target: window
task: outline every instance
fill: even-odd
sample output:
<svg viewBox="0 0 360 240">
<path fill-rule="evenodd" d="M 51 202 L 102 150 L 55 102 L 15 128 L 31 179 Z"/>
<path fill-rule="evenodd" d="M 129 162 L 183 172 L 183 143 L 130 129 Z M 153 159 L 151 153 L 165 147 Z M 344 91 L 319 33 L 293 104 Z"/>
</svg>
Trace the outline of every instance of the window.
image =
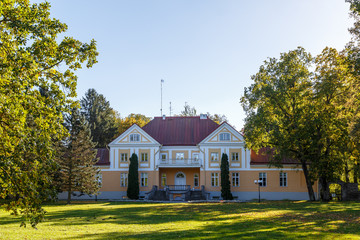
<svg viewBox="0 0 360 240">
<path fill-rule="evenodd" d="M 233 152 L 232 151 L 231 156 L 232 161 L 239 161 L 239 153 L 237 152 Z"/>
<path fill-rule="evenodd" d="M 195 160 L 199 160 L 199 153 L 194 153 L 193 156 L 194 161 Z"/>
<path fill-rule="evenodd" d="M 230 141 L 230 133 L 220 133 L 220 141 Z"/>
<path fill-rule="evenodd" d="M 162 153 L 161 156 L 161 161 L 165 162 L 167 158 L 167 154 L 166 153 Z"/>
<path fill-rule="evenodd" d="M 176 159 L 184 159 L 184 153 L 176 153 Z"/>
<path fill-rule="evenodd" d="M 147 162 L 148 160 L 148 153 L 141 153 L 141 162 Z"/>
<path fill-rule="evenodd" d="M 95 174 L 97 175 L 95 176 L 97 180 L 99 185 L 101 186 L 102 184 L 102 173 L 97 173 L 99 174 Z"/>
<path fill-rule="evenodd" d="M 128 160 L 128 154 L 126 153 L 121 153 L 120 161 L 123 162 L 127 162 Z"/>
<path fill-rule="evenodd" d="M 265 187 L 267 186 L 267 174 L 263 172 L 260 172 L 259 175 L 259 180 L 263 180 L 262 181 L 260 184 L 260 186 Z"/>
<path fill-rule="evenodd" d="M 138 134 L 131 134 L 130 137 L 130 142 L 139 142 L 140 140 L 140 135 Z"/>
<path fill-rule="evenodd" d="M 166 186 L 167 179 L 166 174 L 167 173 L 163 173 L 161 176 L 161 184 L 162 186 Z"/>
<path fill-rule="evenodd" d="M 219 174 L 217 173 L 212 173 L 211 176 L 211 182 L 213 187 L 218 187 L 219 185 Z"/>
<path fill-rule="evenodd" d="M 148 173 L 141 173 L 141 187 L 145 187 L 148 186 Z"/>
<path fill-rule="evenodd" d="M 280 187 L 287 187 L 287 173 L 283 172 L 280 172 Z"/>
<path fill-rule="evenodd" d="M 128 173 L 121 173 L 121 177 L 120 182 L 122 187 L 126 187 L 128 184 Z"/>
<path fill-rule="evenodd" d="M 239 185 L 239 173 L 232 173 L 232 186 L 234 187 L 238 187 Z"/>
<path fill-rule="evenodd" d="M 219 159 L 219 153 L 211 153 L 210 155 L 211 161 L 218 161 Z"/>
<path fill-rule="evenodd" d="M 194 174 L 194 187 L 198 187 L 199 185 L 199 175 L 198 174 Z"/>
</svg>

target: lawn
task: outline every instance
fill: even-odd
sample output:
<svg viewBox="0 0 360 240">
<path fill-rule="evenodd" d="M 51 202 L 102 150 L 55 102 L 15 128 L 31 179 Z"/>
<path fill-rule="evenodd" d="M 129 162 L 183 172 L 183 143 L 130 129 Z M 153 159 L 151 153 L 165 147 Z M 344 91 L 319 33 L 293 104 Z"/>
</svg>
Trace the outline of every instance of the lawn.
<svg viewBox="0 0 360 240">
<path fill-rule="evenodd" d="M 297 202 L 284 201 L 283 202 L 245 203 L 159 203 L 125 202 L 78 202 L 70 205 L 60 204 L 49 204 L 44 207 L 48 212 L 46 220 L 38 225 L 38 229 L 33 229 L 29 226 L 25 228 L 19 228 L 18 219 L 12 216 L 7 212 L 0 210 L 0 239 L 149 239 L 270 239 L 274 238 L 287 239 L 360 239 L 360 203 L 348 203 L 334 202 L 325 204 L 317 202 L 313 203 L 301 201 Z"/>
</svg>

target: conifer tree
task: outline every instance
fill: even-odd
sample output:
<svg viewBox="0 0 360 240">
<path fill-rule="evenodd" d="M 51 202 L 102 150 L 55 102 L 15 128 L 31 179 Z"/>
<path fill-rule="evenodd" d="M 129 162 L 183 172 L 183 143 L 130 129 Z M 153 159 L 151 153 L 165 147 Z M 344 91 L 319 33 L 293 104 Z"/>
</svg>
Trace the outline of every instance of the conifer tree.
<svg viewBox="0 0 360 240">
<path fill-rule="evenodd" d="M 93 141 L 96 142 L 96 148 L 103 148 L 113 140 L 117 129 L 116 125 L 117 115 L 115 111 L 110 106 L 110 104 L 103 95 L 98 93 L 95 89 L 89 89 L 85 94 L 85 96 L 80 100 L 81 106 L 81 112 L 89 124 Z"/>
<path fill-rule="evenodd" d="M 232 200 L 233 198 L 230 188 L 229 171 L 229 165 L 228 158 L 227 154 L 223 153 L 222 155 L 221 164 L 221 195 L 224 200 Z"/>
<path fill-rule="evenodd" d="M 138 166 L 138 158 L 136 154 L 134 152 L 130 158 L 129 173 L 128 178 L 128 182 L 127 197 L 131 199 L 138 199 L 139 197 L 139 185 Z"/>
<path fill-rule="evenodd" d="M 68 192 L 67 204 L 71 203 L 71 195 L 75 195 L 75 192 L 80 192 L 80 195 L 87 194 L 96 194 L 100 186 L 98 180 L 99 168 L 93 165 L 99 160 L 96 157 L 95 143 L 92 142 L 90 129 L 85 119 L 80 113 L 78 109 L 72 109 L 71 115 L 67 116 L 65 125 L 71 135 L 61 143 L 61 148 L 60 156 L 58 161 L 60 170 L 60 176 L 62 184 L 62 190 Z"/>
</svg>

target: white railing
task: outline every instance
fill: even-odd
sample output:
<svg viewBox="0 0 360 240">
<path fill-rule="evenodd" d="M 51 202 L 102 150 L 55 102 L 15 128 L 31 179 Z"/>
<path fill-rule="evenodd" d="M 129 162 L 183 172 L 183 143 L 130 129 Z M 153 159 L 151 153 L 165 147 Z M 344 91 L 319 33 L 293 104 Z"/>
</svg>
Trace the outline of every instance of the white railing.
<svg viewBox="0 0 360 240">
<path fill-rule="evenodd" d="M 170 167 L 172 166 L 176 167 L 183 166 L 200 167 L 201 164 L 199 163 L 201 162 L 200 159 L 159 159 L 159 166 L 166 166 Z"/>
</svg>

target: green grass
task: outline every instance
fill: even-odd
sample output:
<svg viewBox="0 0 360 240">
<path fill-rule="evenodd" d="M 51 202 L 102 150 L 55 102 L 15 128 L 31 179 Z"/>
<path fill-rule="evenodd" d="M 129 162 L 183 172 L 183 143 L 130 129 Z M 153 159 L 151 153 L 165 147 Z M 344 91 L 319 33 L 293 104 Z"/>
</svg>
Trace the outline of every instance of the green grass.
<svg viewBox="0 0 360 240">
<path fill-rule="evenodd" d="M 134 202 L 130 203 L 122 202 L 80 202 L 70 205 L 60 204 L 51 204 L 44 206 L 48 213 L 45 221 L 38 225 L 38 229 L 26 228 L 19 228 L 19 219 L 12 216 L 7 212 L 0 210 L 0 239 L 241 239 L 300 239 L 360 239 L 360 203 L 343 203 L 339 202 L 325 203 L 295 202 L 285 201 L 283 202 L 246 203 L 206 203 L 202 204 L 178 203 L 167 204 Z"/>
</svg>

